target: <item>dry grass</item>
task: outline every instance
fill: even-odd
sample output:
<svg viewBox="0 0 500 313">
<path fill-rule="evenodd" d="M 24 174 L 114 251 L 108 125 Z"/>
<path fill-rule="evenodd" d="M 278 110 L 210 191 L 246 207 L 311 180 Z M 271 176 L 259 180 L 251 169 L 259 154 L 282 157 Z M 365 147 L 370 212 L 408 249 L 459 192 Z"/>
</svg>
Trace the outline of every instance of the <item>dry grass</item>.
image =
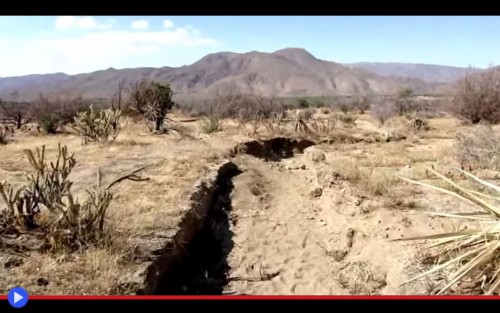
<svg viewBox="0 0 500 313">
<path fill-rule="evenodd" d="M 199 125 L 202 132 L 206 134 L 210 134 L 220 130 L 220 119 L 215 115 L 211 115 L 203 118 L 199 121 Z"/>
<path fill-rule="evenodd" d="M 363 166 L 355 160 L 351 159 L 337 159 L 335 163 L 332 166 L 333 171 L 341 178 L 357 186 L 361 191 L 366 192 L 371 195 L 380 196 L 386 196 L 390 197 L 393 191 L 393 187 L 397 184 L 397 180 L 390 173 L 387 169 L 374 167 L 369 167 Z"/>
<path fill-rule="evenodd" d="M 447 177 L 431 168 L 426 169 L 431 172 L 447 184 L 448 189 L 403 178 L 405 180 L 455 197 L 465 202 L 475 205 L 480 211 L 474 210 L 469 213 L 443 213 L 435 212 L 433 215 L 460 219 L 477 223 L 471 228 L 458 229 L 453 232 L 436 234 L 405 239 L 406 240 L 420 240 L 430 242 L 421 248 L 432 252 L 435 256 L 440 258 L 440 262 L 427 271 L 413 278 L 409 282 L 440 271 L 446 271 L 448 280 L 444 286 L 440 288 L 439 293 L 444 293 L 457 284 L 467 278 L 472 278 L 473 282 L 480 285 L 485 294 L 497 294 L 500 286 L 500 265 L 497 252 L 500 247 L 500 210 L 497 205 L 500 198 L 500 187 L 488 182 L 460 169 L 454 169 L 463 175 L 481 185 L 484 189 L 488 189 L 493 192 L 493 196 L 485 192 L 465 188 Z"/>
<path fill-rule="evenodd" d="M 462 165 L 471 168 L 485 168 L 499 170 L 500 168 L 500 140 L 491 127 L 484 125 L 479 125 L 474 127 L 466 129 L 462 129 L 457 136 L 457 155 Z"/>
<path fill-rule="evenodd" d="M 378 294 L 381 289 L 387 284 L 385 275 L 374 269 L 372 265 L 368 263 L 360 261 L 351 263 L 339 273 L 338 280 L 340 285 L 344 288 L 348 290 L 351 295 L 371 295 Z"/>
</svg>

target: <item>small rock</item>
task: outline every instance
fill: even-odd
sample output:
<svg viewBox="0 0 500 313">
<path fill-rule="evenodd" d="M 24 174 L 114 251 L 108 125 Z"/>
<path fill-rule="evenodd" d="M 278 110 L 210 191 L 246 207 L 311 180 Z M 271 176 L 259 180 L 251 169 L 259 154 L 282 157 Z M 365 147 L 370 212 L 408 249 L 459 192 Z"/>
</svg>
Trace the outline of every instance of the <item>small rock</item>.
<svg viewBox="0 0 500 313">
<path fill-rule="evenodd" d="M 307 165 L 304 164 L 300 165 L 300 169 L 303 170 L 307 169 L 306 168 L 306 166 Z"/>
<path fill-rule="evenodd" d="M 353 246 L 353 242 L 355 233 L 355 230 L 353 228 L 349 228 L 347 231 L 346 235 L 347 239 L 347 247 L 350 248 Z"/>
<path fill-rule="evenodd" d="M 340 262 L 346 257 L 347 253 L 347 251 L 342 249 L 338 249 L 340 250 L 336 250 L 327 252 L 327 255 L 333 258 L 336 262 Z"/>
<path fill-rule="evenodd" d="M 317 187 L 313 188 L 310 192 L 310 196 L 314 198 L 320 197 L 322 194 L 322 188 L 320 187 Z"/>
<path fill-rule="evenodd" d="M 358 199 L 355 204 L 356 206 L 360 206 L 362 202 L 362 200 L 360 199 Z"/>
<path fill-rule="evenodd" d="M 49 283 L 48 279 L 44 278 L 38 278 L 37 281 L 37 285 L 40 286 L 47 286 Z"/>
<path fill-rule="evenodd" d="M 308 150 L 307 153 L 312 161 L 317 162 L 325 161 L 326 159 L 326 157 L 324 153 L 318 150 L 314 149 L 310 150 Z"/>
<path fill-rule="evenodd" d="M 7 269 L 8 269 L 21 266 L 23 264 L 23 260 L 20 258 L 9 258 L 4 264 L 4 268 Z"/>
<path fill-rule="evenodd" d="M 387 233 L 386 232 L 385 238 L 389 238 L 389 234 Z"/>
</svg>

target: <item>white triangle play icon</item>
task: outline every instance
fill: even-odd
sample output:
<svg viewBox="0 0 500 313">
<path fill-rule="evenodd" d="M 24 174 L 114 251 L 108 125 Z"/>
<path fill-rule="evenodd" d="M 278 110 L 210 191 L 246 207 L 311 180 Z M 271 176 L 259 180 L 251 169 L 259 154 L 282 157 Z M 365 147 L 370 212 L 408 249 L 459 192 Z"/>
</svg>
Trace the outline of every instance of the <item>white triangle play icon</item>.
<svg viewBox="0 0 500 313">
<path fill-rule="evenodd" d="M 21 300 L 24 299 L 22 298 L 24 297 L 19 294 L 15 292 L 14 293 L 14 297 L 13 297 L 14 299 L 14 303 L 16 303 Z"/>
</svg>

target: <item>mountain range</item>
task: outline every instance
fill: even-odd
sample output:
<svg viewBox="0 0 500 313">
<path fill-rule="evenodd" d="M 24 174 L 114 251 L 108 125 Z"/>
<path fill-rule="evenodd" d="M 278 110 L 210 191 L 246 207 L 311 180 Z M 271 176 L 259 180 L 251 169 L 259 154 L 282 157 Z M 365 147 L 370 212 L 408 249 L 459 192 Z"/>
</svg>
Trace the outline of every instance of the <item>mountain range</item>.
<svg viewBox="0 0 500 313">
<path fill-rule="evenodd" d="M 79 95 L 88 98 L 110 98 L 116 91 L 118 82 L 121 78 L 128 84 L 144 79 L 170 83 L 178 98 L 200 99 L 213 97 L 219 93 L 230 92 L 248 93 L 279 97 L 390 94 L 404 87 L 410 87 L 418 94 L 440 94 L 449 91 L 450 84 L 464 76 L 469 71 L 478 70 L 437 65 L 396 63 L 365 63 L 344 64 L 318 59 L 306 50 L 299 48 L 286 48 L 272 53 L 256 52 L 241 53 L 221 52 L 207 55 L 193 64 L 179 67 L 108 69 L 83 74 L 69 75 L 63 73 L 31 75 L 0 78 L 0 98 L 9 99 L 14 93 L 19 98 L 25 100 L 33 99 L 42 94 L 46 95 L 63 94 L 71 96 Z"/>
</svg>

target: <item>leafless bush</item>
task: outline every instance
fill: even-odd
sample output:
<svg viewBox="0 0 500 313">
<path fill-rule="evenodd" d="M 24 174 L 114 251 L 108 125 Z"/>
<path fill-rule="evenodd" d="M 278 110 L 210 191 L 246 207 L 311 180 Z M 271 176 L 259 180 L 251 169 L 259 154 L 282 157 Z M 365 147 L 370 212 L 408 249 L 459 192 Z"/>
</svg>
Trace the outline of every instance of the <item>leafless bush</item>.
<svg viewBox="0 0 500 313">
<path fill-rule="evenodd" d="M 269 119 L 268 119 L 264 121 L 264 125 L 270 134 L 283 134 L 286 130 L 286 128 L 288 120 L 288 114 L 284 111 L 280 112 L 274 112 Z"/>
<path fill-rule="evenodd" d="M 51 116 L 56 119 L 62 124 L 68 124 L 73 122 L 73 117 L 79 113 L 87 110 L 90 103 L 81 97 L 65 97 L 61 96 L 55 97 L 49 97 L 41 95 L 31 104 L 33 107 L 33 113 L 35 118 L 39 120 L 39 119 L 47 116 Z"/>
<path fill-rule="evenodd" d="M 370 112 L 374 118 L 375 118 L 379 121 L 381 125 L 384 125 L 387 120 L 391 117 L 395 115 L 396 110 L 393 102 L 389 101 L 385 99 L 380 99 L 378 102 L 373 105 L 372 106 Z"/>
<path fill-rule="evenodd" d="M 339 99 L 334 106 L 343 113 L 346 114 L 351 112 L 355 110 L 356 108 L 356 104 L 354 100 L 347 98 L 342 98 L 344 99 Z"/>
<path fill-rule="evenodd" d="M 469 74 L 459 82 L 455 96 L 453 100 L 453 112 L 458 115 L 469 120 L 473 123 L 485 122 L 495 124 L 500 122 L 500 68 L 493 68 L 482 72 Z"/>
<path fill-rule="evenodd" d="M 31 121 L 32 115 L 32 111 L 29 103 L 23 102 L 7 102 L 0 99 L 0 118 L 5 124 L 9 124 L 17 129 L 21 129 L 22 126 L 27 124 Z"/>
<path fill-rule="evenodd" d="M 247 130 L 249 124 L 251 128 L 250 132 L 255 134 L 259 128 L 266 120 L 270 119 L 284 111 L 283 105 L 277 100 L 273 98 L 269 98 L 258 96 L 245 96 L 240 99 L 230 112 L 235 115 L 235 117 L 241 127 Z"/>
<path fill-rule="evenodd" d="M 366 110 L 369 110 L 370 106 L 370 104 L 373 100 L 369 97 L 367 96 L 357 97 L 354 107 L 358 110 L 360 114 L 364 114 Z"/>
<path fill-rule="evenodd" d="M 79 97 L 66 97 L 60 96 L 51 98 L 41 95 L 36 100 L 31 103 L 33 115 L 39 126 L 44 132 L 49 134 L 56 133 L 59 126 L 72 123 L 75 115 L 88 109 L 89 102 Z"/>
<path fill-rule="evenodd" d="M 457 152 L 459 160 L 463 167 L 470 171 L 473 167 L 486 168 L 500 170 L 500 139 L 488 125 L 477 125 L 471 128 L 462 129 L 457 136 Z"/>
<path fill-rule="evenodd" d="M 412 110 L 412 106 L 414 102 L 414 92 L 411 88 L 407 87 L 400 90 L 398 92 L 394 103 L 396 111 L 398 115 L 402 116 L 406 113 Z"/>
<path fill-rule="evenodd" d="M 335 128 L 337 123 L 337 118 L 333 116 L 328 117 L 330 118 L 324 119 L 312 119 L 308 122 L 308 126 L 310 130 L 311 129 L 313 133 L 319 136 L 330 136 L 331 134 L 335 132 Z"/>
</svg>

